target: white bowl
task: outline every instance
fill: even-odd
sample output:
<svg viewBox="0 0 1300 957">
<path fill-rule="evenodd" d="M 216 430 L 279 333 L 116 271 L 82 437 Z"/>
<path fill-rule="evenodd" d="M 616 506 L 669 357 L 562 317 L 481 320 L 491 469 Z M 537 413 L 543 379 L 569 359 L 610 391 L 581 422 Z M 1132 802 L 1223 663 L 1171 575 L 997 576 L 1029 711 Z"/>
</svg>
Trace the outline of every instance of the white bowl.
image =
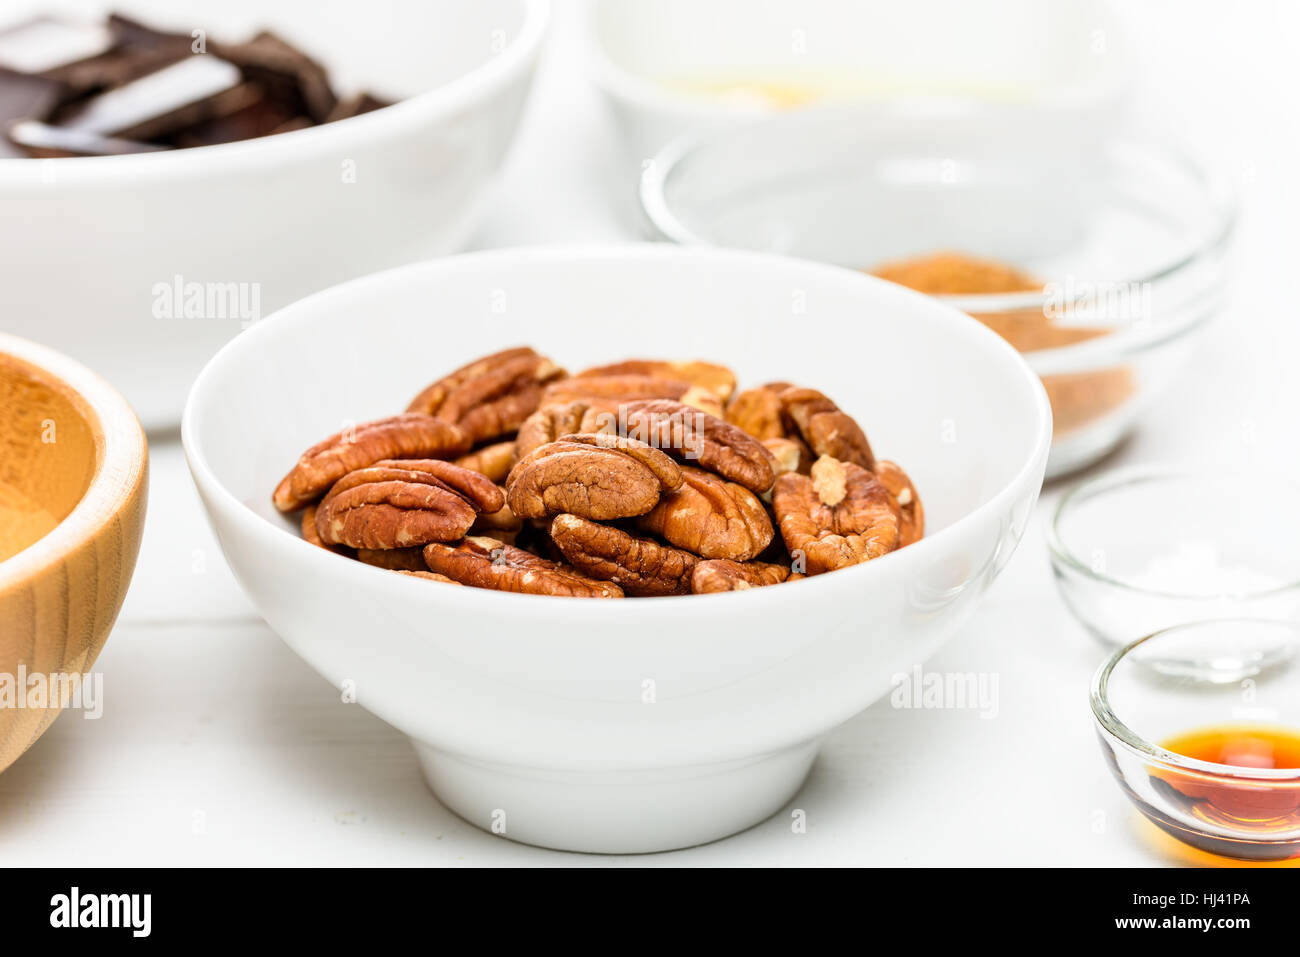
<svg viewBox="0 0 1300 957">
<path fill-rule="evenodd" d="M 548 0 L 436 0 L 378 0 L 359 6 L 353 0 L 184 2 L 172 0 L 86 0 L 64 6 L 89 16 L 109 7 L 160 27 L 188 33 L 201 24 L 213 39 L 240 38 L 266 25 L 320 58 L 342 89 L 367 89 L 401 103 L 341 122 L 251 141 L 158 154 L 42 160 L 0 158 L 0 271 L 6 330 L 41 341 L 89 363 L 122 390 L 148 429 L 176 425 L 192 379 L 216 350 L 249 322 L 327 285 L 387 267 L 454 251 L 467 241 L 518 123 L 549 13 Z M 203 317 L 185 317 L 183 306 L 191 282 L 204 291 Z M 4 22 L 21 20 L 32 11 L 6 4 Z"/>
<path fill-rule="evenodd" d="M 903 4 L 893 0 L 588 0 L 585 35 L 591 75 L 605 94 L 633 156 L 646 161 L 671 140 L 752 119 L 781 108 L 764 97 L 733 92 L 768 86 L 805 95 L 814 101 L 866 101 L 901 98 L 961 102 L 976 110 L 982 104 L 1017 104 L 1029 112 L 1042 140 L 1063 137 L 1073 150 L 1078 130 L 1086 128 L 1094 141 L 1104 136 L 1129 86 L 1130 70 L 1121 32 L 1109 5 L 1101 0 L 931 0 Z M 720 96 L 710 86 L 734 91 Z"/>
<path fill-rule="evenodd" d="M 355 280 L 297 303 L 228 344 L 198 377 L 181 429 L 192 474 L 233 571 L 271 627 L 330 682 L 353 689 L 362 705 L 412 737 L 430 786 L 446 805 L 478 826 L 527 843 L 584 851 L 639 852 L 691 845 L 733 833 L 772 814 L 799 789 L 824 735 L 889 691 L 892 678 L 920 664 L 963 623 L 1025 530 L 1043 476 L 1052 425 L 1043 389 L 1013 349 L 970 317 L 902 288 L 843 269 L 764 254 L 645 245 L 601 250 L 511 250 L 469 254 Z M 271 504 L 271 489 L 304 448 L 342 425 L 398 411 L 429 380 L 481 353 L 527 341 L 573 368 L 632 355 L 697 356 L 728 361 L 749 385 L 782 377 L 818 386 L 861 419 L 877 453 L 903 463 L 919 487 L 928 515 L 924 540 L 875 561 L 789 585 L 732 594 L 602 602 L 515 595 L 433 584 L 363 565 L 307 544 Z"/>
</svg>

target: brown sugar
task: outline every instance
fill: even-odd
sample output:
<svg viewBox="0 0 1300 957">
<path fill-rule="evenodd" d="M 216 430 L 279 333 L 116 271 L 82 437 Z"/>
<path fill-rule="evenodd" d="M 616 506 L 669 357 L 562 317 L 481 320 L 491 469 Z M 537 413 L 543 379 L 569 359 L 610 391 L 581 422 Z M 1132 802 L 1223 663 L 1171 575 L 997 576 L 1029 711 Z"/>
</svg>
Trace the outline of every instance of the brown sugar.
<svg viewBox="0 0 1300 957">
<path fill-rule="evenodd" d="M 984 295 L 1043 291 L 1042 281 L 1012 266 L 956 252 L 946 251 L 883 264 L 868 270 L 873 275 L 930 295 Z M 1054 434 L 1059 437 L 1090 424 L 1121 407 L 1138 389 L 1133 368 L 1122 366 L 1042 377 L 1054 415 Z M 1110 333 L 1108 328 L 1059 324 L 1048 317 L 1043 306 L 972 314 L 1022 353 L 1069 346 Z"/>
<path fill-rule="evenodd" d="M 869 271 L 876 276 L 930 295 L 957 295 L 990 294 L 1042 291 L 1042 283 L 1028 274 L 1008 265 L 955 252 L 939 252 L 924 256 L 882 264 Z"/>
</svg>

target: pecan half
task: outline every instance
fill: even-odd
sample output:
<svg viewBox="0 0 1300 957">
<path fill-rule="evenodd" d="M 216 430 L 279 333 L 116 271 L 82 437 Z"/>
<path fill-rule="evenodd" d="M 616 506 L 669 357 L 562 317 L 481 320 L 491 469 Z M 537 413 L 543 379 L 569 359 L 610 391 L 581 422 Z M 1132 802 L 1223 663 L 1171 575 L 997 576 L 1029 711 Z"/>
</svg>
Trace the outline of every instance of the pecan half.
<svg viewBox="0 0 1300 957">
<path fill-rule="evenodd" d="M 412 570 L 398 569 L 399 573 L 407 576 L 445 583 L 454 584 L 461 584 L 444 575 L 426 570 Z"/>
<path fill-rule="evenodd" d="M 773 457 L 760 442 L 737 427 L 682 403 L 666 400 L 647 400 L 625 403 L 620 410 L 620 425 L 626 435 L 666 451 L 676 459 L 708 470 L 761 495 L 771 488 L 775 477 Z"/>
<path fill-rule="evenodd" d="M 424 556 L 428 569 L 462 584 L 501 591 L 530 594 L 601 598 L 618 598 L 623 596 L 622 590 L 612 582 L 592 580 L 560 564 L 487 537 L 470 537 L 455 546 L 433 543 L 425 547 Z"/>
<path fill-rule="evenodd" d="M 282 511 L 292 511 L 320 498 L 332 485 L 349 472 L 366 467 L 384 459 L 427 458 L 444 458 L 458 455 L 468 450 L 471 443 L 468 435 L 456 426 L 423 414 L 404 414 L 358 425 L 335 434 L 308 449 L 276 488 L 273 497 L 274 504 Z"/>
<path fill-rule="evenodd" d="M 691 578 L 691 589 L 694 594 L 703 594 L 742 590 L 778 584 L 787 581 L 791 576 L 790 567 L 783 565 L 751 561 L 742 563 L 723 559 L 698 562 L 694 567 Z"/>
<path fill-rule="evenodd" d="M 631 517 L 650 511 L 658 501 L 661 492 L 681 487 L 681 470 L 665 453 L 638 441 L 615 435 L 577 433 L 540 447 L 517 462 L 507 479 L 507 501 L 514 514 L 522 518 L 544 518 L 567 511 L 597 520 Z"/>
<path fill-rule="evenodd" d="M 538 406 L 546 384 L 564 376 L 565 371 L 549 359 L 526 347 L 505 350 L 476 360 L 428 386 L 408 405 L 408 411 L 425 413 L 458 425 L 477 443 L 515 432 L 523 422 Z"/>
<path fill-rule="evenodd" d="M 595 430 L 583 427 L 584 417 L 593 406 L 585 400 L 576 400 L 568 402 L 544 405 L 531 415 L 521 426 L 515 440 L 516 462 L 543 445 L 549 444 L 563 435 Z"/>
<path fill-rule="evenodd" d="M 788 472 L 797 472 L 801 474 L 808 474 L 813 460 L 812 452 L 800 438 L 769 438 L 761 440 L 764 447 L 772 454 L 778 475 Z"/>
<path fill-rule="evenodd" d="M 889 492 L 899 511 L 899 547 L 911 544 L 924 536 L 924 510 L 919 496 L 914 485 L 906 473 L 895 463 L 885 460 L 878 460 L 873 473 Z"/>
<path fill-rule="evenodd" d="M 345 546 L 324 543 L 320 536 L 316 524 L 317 505 L 309 505 L 303 510 L 300 527 L 302 538 L 310 544 L 339 554 L 348 555 L 352 554 L 352 549 Z"/>
<path fill-rule="evenodd" d="M 870 470 L 874 464 L 874 457 L 864 432 L 853 418 L 839 409 L 837 405 L 825 395 L 813 389 L 792 388 L 782 391 L 780 396 L 784 415 L 817 456 L 825 455 Z"/>
<path fill-rule="evenodd" d="M 423 558 L 422 546 L 385 549 L 370 549 L 364 548 L 356 550 L 356 558 L 363 563 L 384 569 L 403 571 L 423 571 L 428 570 Z"/>
<path fill-rule="evenodd" d="M 496 512 L 505 506 L 505 494 L 503 489 L 489 478 L 476 471 L 459 466 L 452 462 L 435 459 L 403 459 L 399 460 L 381 460 L 372 467 L 419 471 L 430 475 L 470 503 L 477 512 L 488 513 Z M 352 478 L 348 476 L 338 484 L 346 487 Z"/>
<path fill-rule="evenodd" d="M 708 559 L 748 560 L 763 551 L 773 539 L 774 530 L 765 508 L 754 494 L 739 484 L 726 481 L 710 472 L 684 465 L 681 469 L 684 484 L 679 489 L 664 493 L 655 508 L 635 521 L 639 529 L 658 535 L 672 544 Z"/>
<path fill-rule="evenodd" d="M 542 405 L 565 403 L 577 400 L 586 401 L 589 405 L 610 410 L 625 402 L 649 399 L 672 399 L 719 417 L 722 415 L 722 402 L 716 394 L 709 390 L 686 381 L 666 379 L 651 375 L 630 374 L 592 375 L 567 379 L 548 386 L 542 400 Z"/>
<path fill-rule="evenodd" d="M 635 537 L 615 527 L 599 524 L 571 514 L 560 514 L 553 519 L 550 530 L 551 537 L 570 564 L 580 572 L 596 579 L 611 581 L 619 585 L 626 594 L 633 596 L 658 596 L 690 593 L 690 573 L 698 559 L 687 551 L 661 544 L 650 539 Z"/>
<path fill-rule="evenodd" d="M 492 512 L 481 512 L 471 529 L 471 533 L 478 534 L 516 532 L 520 530 L 523 524 L 521 519 L 513 513 L 509 506 L 505 505 L 499 510 Z"/>
<path fill-rule="evenodd" d="M 399 548 L 458 539 L 468 531 L 480 511 L 494 512 L 505 505 L 501 489 L 482 475 L 441 460 L 383 460 L 373 466 L 348 473 L 333 486 L 317 509 L 317 528 L 323 542 L 362 548 Z"/>
<path fill-rule="evenodd" d="M 798 566 L 801 555 L 806 574 L 818 574 L 873 559 L 899 547 L 899 518 L 887 489 L 873 474 L 857 465 L 822 456 L 813 464 L 810 477 L 788 472 L 777 479 L 773 494 L 773 504 L 785 543 Z"/>
<path fill-rule="evenodd" d="M 735 390 L 736 376 L 732 370 L 722 365 L 703 361 L 688 361 L 633 359 L 590 368 L 579 373 L 577 377 L 621 375 L 642 375 L 685 382 L 706 390 L 725 403 Z"/>
<path fill-rule="evenodd" d="M 508 474 L 515 461 L 515 441 L 509 440 L 480 447 L 454 460 L 454 464 L 484 475 L 494 482 L 502 482 Z"/>
<path fill-rule="evenodd" d="M 762 440 L 786 437 L 780 393 L 788 386 L 784 383 L 775 383 L 742 391 L 735 396 L 727 407 L 725 420 L 756 438 Z"/>
</svg>

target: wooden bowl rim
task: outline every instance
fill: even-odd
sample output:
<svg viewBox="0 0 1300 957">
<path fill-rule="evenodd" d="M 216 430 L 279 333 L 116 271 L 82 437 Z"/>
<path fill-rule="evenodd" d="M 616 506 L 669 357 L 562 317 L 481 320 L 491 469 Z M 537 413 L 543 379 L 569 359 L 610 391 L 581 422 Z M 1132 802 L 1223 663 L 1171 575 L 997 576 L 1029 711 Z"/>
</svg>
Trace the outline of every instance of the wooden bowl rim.
<svg viewBox="0 0 1300 957">
<path fill-rule="evenodd" d="M 88 487 L 71 512 L 48 534 L 0 564 L 0 593 L 34 580 L 90 540 L 122 512 L 145 480 L 147 465 L 147 439 L 132 408 L 115 388 L 84 365 L 44 345 L 0 332 L 0 355 L 38 370 L 70 400 L 84 418 L 94 439 L 96 462 Z"/>
</svg>

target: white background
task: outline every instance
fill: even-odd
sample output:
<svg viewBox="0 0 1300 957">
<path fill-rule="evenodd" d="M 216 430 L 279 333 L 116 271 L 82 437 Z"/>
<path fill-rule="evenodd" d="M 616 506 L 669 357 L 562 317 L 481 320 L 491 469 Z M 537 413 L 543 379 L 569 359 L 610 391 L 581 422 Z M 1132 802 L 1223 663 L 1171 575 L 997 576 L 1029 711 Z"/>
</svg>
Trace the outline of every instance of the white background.
<svg viewBox="0 0 1300 957">
<path fill-rule="evenodd" d="M 969 626 L 928 665 L 934 670 L 997 674 L 1000 712 L 893 710 L 883 701 L 831 734 L 804 790 L 777 816 L 729 840 L 680 852 L 636 858 L 596 858 L 532 849 L 483 833 L 445 811 L 427 791 L 406 738 L 340 696 L 283 645 L 257 616 L 232 579 L 203 517 L 175 436 L 154 436 L 148 527 L 133 589 L 98 665 L 105 677 L 105 714 L 96 722 L 70 712 L 0 779 L 0 856 L 7 865 L 280 864 L 994 864 L 1160 865 L 1183 859 L 1136 820 L 1105 768 L 1091 728 L 1085 689 L 1102 652 L 1067 616 L 1051 581 L 1042 526 L 1061 491 L 1049 486 L 1020 550 Z M 1132 0 L 1121 5 L 1149 108 L 1176 107 L 1191 131 L 1225 151 L 1242 184 L 1244 209 L 1237 240 L 1237 269 L 1230 303 L 1182 381 L 1153 409 L 1138 436 L 1104 465 L 1164 461 L 1297 472 L 1300 387 L 1289 369 L 1300 352 L 1300 322 L 1294 300 L 1300 197 L 1294 173 L 1300 161 L 1296 116 L 1298 3 Z M 580 71 L 567 24 L 572 12 L 561 0 L 560 16 L 505 181 L 476 246 L 637 239 L 633 181 L 602 105 Z M 1248 490 L 1215 513 L 1268 528 L 1268 516 L 1252 509 Z M 790 811 L 806 812 L 807 833 L 792 834 Z"/>
</svg>

